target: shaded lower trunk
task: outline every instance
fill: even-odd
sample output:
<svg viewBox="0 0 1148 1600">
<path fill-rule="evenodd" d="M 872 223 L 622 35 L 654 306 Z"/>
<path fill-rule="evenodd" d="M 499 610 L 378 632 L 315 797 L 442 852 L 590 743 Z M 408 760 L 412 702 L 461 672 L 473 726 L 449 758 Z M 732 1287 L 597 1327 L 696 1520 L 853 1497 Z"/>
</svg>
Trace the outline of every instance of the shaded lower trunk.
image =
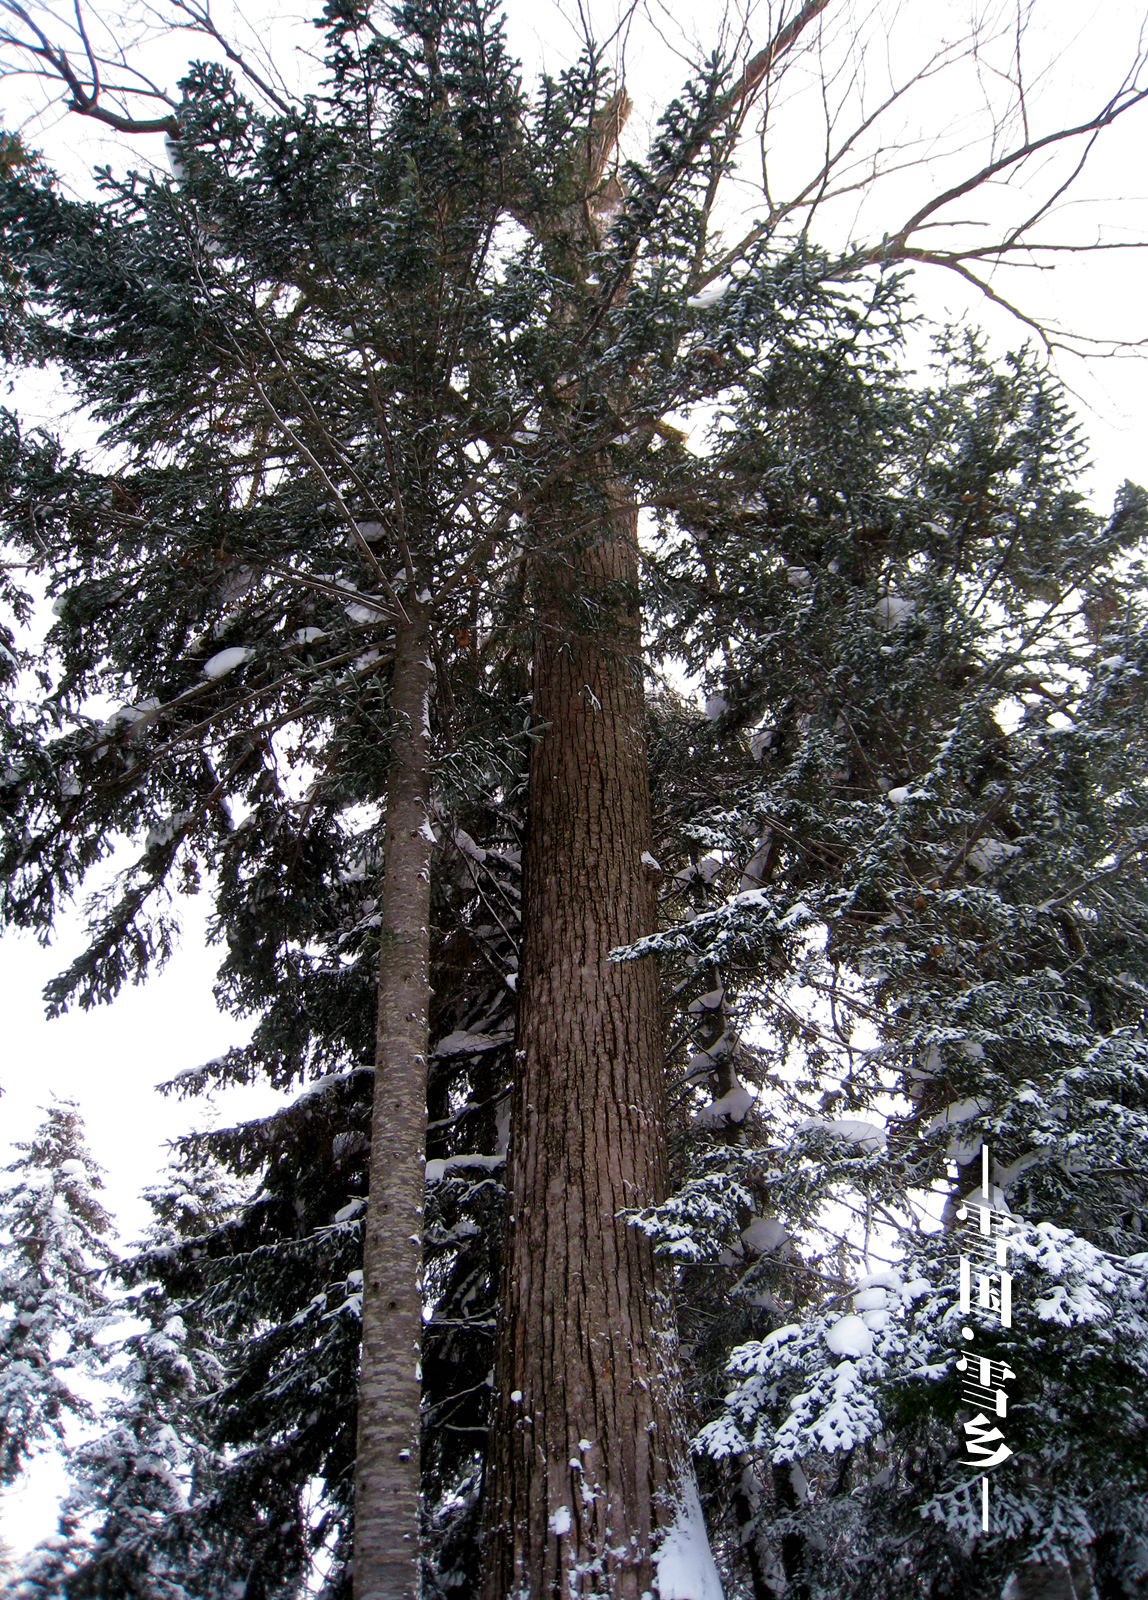
<svg viewBox="0 0 1148 1600">
<path fill-rule="evenodd" d="M 392 686 L 392 743 L 386 812 L 384 874 L 381 907 L 376 1066 L 363 1273 L 362 1334 L 355 1491 L 354 1600 L 413 1600 L 419 1593 L 421 1281 L 426 1121 L 426 1079 L 431 832 L 428 821 L 430 750 L 427 705 L 431 682 L 425 621 L 415 620 L 397 631 Z"/>
<path fill-rule="evenodd" d="M 538 566 L 533 678 L 535 720 L 547 725 L 531 752 L 517 1058 L 507 1175 L 507 1218 L 495 1404 L 487 1478 L 486 1598 L 591 1594 L 637 1599 L 657 1587 L 652 1547 L 675 1511 L 675 1497 L 688 1460 L 674 1405 L 675 1350 L 670 1313 L 647 1240 L 619 1220 L 619 1212 L 660 1200 L 665 1188 L 664 1080 L 656 971 L 651 961 L 612 964 L 609 951 L 654 929 L 654 886 L 642 853 L 651 851 L 651 831 L 640 651 L 635 509 L 603 488 L 590 535 L 557 539 Z"/>
</svg>

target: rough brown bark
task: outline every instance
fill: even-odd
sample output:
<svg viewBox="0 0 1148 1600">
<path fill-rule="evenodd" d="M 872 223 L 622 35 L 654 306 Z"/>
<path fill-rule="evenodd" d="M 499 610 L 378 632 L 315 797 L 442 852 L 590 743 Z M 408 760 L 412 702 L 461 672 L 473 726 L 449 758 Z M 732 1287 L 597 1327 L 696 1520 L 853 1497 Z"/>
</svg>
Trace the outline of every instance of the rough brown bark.
<svg viewBox="0 0 1148 1600">
<path fill-rule="evenodd" d="M 595 1593 L 634 1599 L 655 1588 L 651 1538 L 672 1513 L 672 1491 L 686 1457 L 674 1416 L 670 1323 L 648 1241 L 618 1219 L 618 1212 L 662 1199 L 665 1183 L 664 1081 L 656 972 L 651 961 L 611 964 L 610 950 L 653 930 L 655 910 L 652 876 L 641 860 L 651 843 L 637 584 L 636 511 L 604 489 L 597 508 L 581 507 L 597 525 L 580 537 L 551 542 L 538 578 L 533 671 L 535 719 L 547 725 L 531 752 L 517 1063 L 507 1178 L 508 1199 L 496 1393 L 487 1484 L 486 1600 Z"/>
<path fill-rule="evenodd" d="M 429 870 L 433 841 L 428 820 L 430 751 L 427 700 L 432 680 L 425 619 L 417 616 L 397 631 L 392 684 L 392 743 L 387 799 L 380 941 L 376 1067 L 365 1238 L 355 1497 L 354 1600 L 414 1600 L 419 1591 L 421 1280 L 426 1122 L 426 1061 L 428 1032 Z"/>
</svg>

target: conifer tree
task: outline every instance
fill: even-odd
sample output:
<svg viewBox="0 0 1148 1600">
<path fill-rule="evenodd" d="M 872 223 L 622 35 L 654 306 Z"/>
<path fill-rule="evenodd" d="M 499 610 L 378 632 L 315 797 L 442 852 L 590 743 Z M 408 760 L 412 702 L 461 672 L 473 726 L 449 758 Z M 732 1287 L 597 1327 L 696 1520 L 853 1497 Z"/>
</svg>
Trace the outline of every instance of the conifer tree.
<svg viewBox="0 0 1148 1600">
<path fill-rule="evenodd" d="M 491 602 L 485 576 L 520 504 L 520 484 L 500 473 L 487 440 L 514 431 L 516 375 L 505 359 L 495 394 L 482 379 L 513 335 L 521 289 L 501 278 L 493 247 L 517 92 L 486 10 L 415 8 L 360 58 L 348 50 L 346 18 L 328 18 L 333 90 L 325 101 L 261 117 L 211 68 L 193 72 L 171 130 L 177 183 L 112 183 L 105 207 L 74 207 L 43 181 L 11 184 L 13 234 L 22 236 L 24 269 L 47 289 L 59 323 L 40 323 L 40 349 L 70 367 L 129 463 L 109 476 L 9 433 L 11 508 L 33 516 L 56 549 L 61 674 L 52 711 L 71 727 L 38 744 L 29 724 L 15 730 L 9 781 L 7 910 L 16 922 L 44 926 L 58 894 L 105 851 L 109 828 L 147 826 L 146 850 L 98 921 L 91 949 L 53 991 L 54 1003 L 105 998 L 168 950 L 171 922 L 148 911 L 174 878 L 193 888 L 204 865 L 221 872 L 224 905 L 251 860 L 264 898 L 321 869 L 338 870 L 340 815 L 359 800 L 376 809 L 361 864 L 378 876 L 375 1176 L 367 1211 L 360 1420 L 360 1570 L 406 1593 L 417 1567 L 420 1277 L 428 1045 L 432 717 L 450 742 L 452 708 L 466 708 L 468 669 L 447 675 L 462 631 L 477 630 Z M 74 714 L 97 681 L 128 703 L 97 731 Z M 293 939 L 290 917 L 251 928 L 266 955 Z M 281 1083 L 305 1068 L 298 1035 L 271 1071 Z M 243 793 L 255 826 L 234 830 L 227 803 Z M 127 625 L 122 578 L 133 569 L 135 627 Z M 282 781 L 289 766 L 311 767 L 310 790 Z M 132 296 L 136 273 L 154 289 L 143 307 Z M 359 370 L 358 384 L 328 381 L 341 366 Z"/>
<path fill-rule="evenodd" d="M 95 1193 L 103 1186 L 100 1170 L 85 1147 L 81 1117 L 73 1102 L 60 1101 L 52 1105 L 32 1139 L 15 1145 L 21 1156 L 5 1170 L 10 1174 L 0 1199 L 0 1363 L 0 1482 L 9 1484 L 19 1475 L 33 1453 L 51 1439 L 63 1440 L 68 1419 L 87 1419 L 91 1414 L 90 1400 L 76 1387 L 72 1375 L 97 1370 L 103 1360 L 97 1337 L 106 1316 L 108 1302 L 100 1279 L 112 1256 L 108 1235 L 112 1226 Z"/>
<path fill-rule="evenodd" d="M 232 901 L 249 948 L 233 971 L 266 992 L 273 967 L 303 995 L 310 982 L 303 883 L 326 882 L 346 859 L 349 799 L 377 805 L 389 767 L 387 852 L 422 838 L 383 874 L 406 904 L 416 956 L 399 970 L 400 1046 L 412 1069 L 424 1055 L 430 773 L 418 760 L 428 673 L 436 674 L 439 729 L 456 680 L 472 684 L 469 715 L 484 702 L 470 642 L 497 606 L 484 576 L 521 584 L 532 628 L 534 728 L 516 1074 L 487 1580 L 491 1595 L 565 1577 L 638 1596 L 657 1581 L 668 1595 L 690 1550 L 700 1562 L 681 1583 L 717 1583 L 696 1522 L 669 1322 L 644 1234 L 617 1216 L 628 1205 L 647 1217 L 656 1239 L 664 1219 L 665 1121 L 656 989 L 653 845 L 643 735 L 636 506 L 651 502 L 704 534 L 721 525 L 723 507 L 770 551 L 789 524 L 741 515 L 738 474 L 761 485 L 755 457 L 769 456 L 753 413 L 800 373 L 803 350 L 820 402 L 836 372 L 815 369 L 895 313 L 889 266 L 940 257 L 920 242 L 940 206 L 1023 163 L 1036 147 L 1025 132 L 981 172 L 915 211 L 902 230 L 836 256 L 818 253 L 795 220 L 815 203 L 801 196 L 767 215 L 730 249 L 712 231 L 745 118 L 827 8 L 804 5 L 745 60 L 712 57 L 668 109 L 646 161 L 619 162 L 626 101 L 593 48 L 524 110 L 516 89 L 473 147 L 465 124 L 474 63 L 486 61 L 470 16 L 453 33 L 426 9 L 399 13 L 403 45 L 357 13 L 331 16 L 336 94 L 306 109 L 254 114 L 222 74 L 194 73 L 168 127 L 181 169 L 176 203 L 143 180 L 113 184 L 111 209 L 69 208 L 24 179 L 9 185 L 12 226 L 54 318 L 42 325 L 52 353 L 73 364 L 125 441 L 152 453 L 127 486 L 82 479 L 45 450 L 14 443 L 13 529 L 85 509 L 90 567 L 63 634 L 79 665 L 68 691 L 82 692 L 110 619 L 123 623 L 123 572 L 171 572 L 184 612 L 222 625 L 208 685 L 240 672 L 242 697 L 211 708 L 226 736 L 222 769 L 202 718 L 180 722 L 190 766 L 179 773 L 225 883 L 259 883 L 255 912 Z M 139 803 L 137 741 L 174 701 L 189 628 L 164 639 L 171 682 L 76 750 L 14 732 L 17 916 L 47 919 L 56 888 Z M 357 657 L 355 673 L 273 675 L 284 651 L 317 643 L 289 593 L 381 617 L 394 664 Z M 427 248 L 440 277 L 456 265 L 450 188 L 427 185 L 463 149 L 496 147 L 504 164 L 465 217 L 457 323 L 401 299 Z M 411 1582 L 413 1455 L 376 1481 L 398 1489 L 409 1513 L 377 1541 L 360 1514 L 358 1536 L 374 1551 L 356 1562 L 356 1587 L 399 1593 Z M 340 774 L 299 801 L 308 827 L 294 828 L 269 743 L 281 718 L 334 731 L 316 754 Z M 107 919 L 92 960 L 71 977 L 91 994 L 164 949 L 134 922 L 144 882 Z M 700 1069 L 717 1073 L 714 1121 L 737 1118 L 725 973 L 692 999 L 702 1017 Z M 733 434 L 690 471 L 664 417 L 696 403 L 720 403 L 734 418 Z M 92 811 L 78 852 L 71 814 L 27 844 L 36 805 L 57 808 L 115 737 L 116 783 L 88 790 Z M 91 324 L 93 240 L 141 251 L 136 278 L 164 289 L 140 310 L 122 273 Z M 402 110 L 404 72 L 419 82 L 409 125 L 397 115 L 387 183 L 359 191 L 359 170 L 375 172 L 378 102 Z M 378 427 L 371 377 L 404 373 L 411 383 L 402 427 Z M 372 1205 L 387 1189 L 380 1151 L 390 1061 L 384 1028 L 375 1077 Z M 231 785 L 267 826 L 233 830 L 217 848 L 206 831 Z M 204 359 L 172 375 L 162 331 L 178 305 Z M 401 1098 L 402 1154 L 410 1162 L 422 1124 L 425 1084 L 413 1069 Z M 380 664 L 387 706 L 348 716 L 343 685 Z M 362 461 L 339 407 L 348 370 L 376 440 Z M 405 1325 L 388 1345 L 396 1405 L 414 1395 Z M 195 829 L 169 813 L 153 831 L 164 872 Z M 1142 96 L 1134 77 L 1094 120 L 1038 146 L 1096 132 Z M 792 525 L 823 539 L 835 469 Z M 756 834 L 746 870 L 763 885 L 777 871 L 773 835 Z M 390 762 L 356 767 L 383 711 L 391 720 Z M 309 1019 L 273 1068 L 283 1080 L 322 1033 Z M 386 323 L 387 339 L 358 336 L 347 285 Z M 354 1025 L 340 1018 L 322 1045 L 346 1067 Z M 694 859 L 683 884 L 702 903 L 716 870 Z M 723 593 L 719 568 L 689 578 L 713 606 Z M 783 599 L 812 585 L 813 565 L 792 562 Z M 330 561 L 331 532 L 351 538 L 353 573 Z M 874 600 L 893 632 L 906 613 L 886 587 Z M 238 591 L 207 576 L 219 555 L 237 562 Z M 623 1324 L 627 1376 L 614 1371 L 610 1324 Z M 347 144 L 348 99 L 360 107 L 366 142 Z M 102 115 L 98 84 L 70 95 L 90 115 Z M 184 545 L 154 532 L 171 502 Z M 557 1300 L 544 1267 L 560 1265 L 573 1295 Z M 550 1300 L 536 1329 L 531 1296 L 540 1274 Z M 176 474 L 163 465 L 172 440 L 191 441 Z M 379 1011 L 385 1012 L 390 943 L 383 930 Z M 421 366 L 428 325 L 450 335 Z M 342 212 L 326 202 L 347 181 L 354 201 Z M 792 415 L 793 472 L 807 447 Z M 291 914 L 267 936 L 268 901 Z M 456 544 L 460 524 L 480 538 L 468 556 Z M 133 658 L 109 652 L 121 675 L 137 676 Z M 611 944 L 629 945 L 634 964 L 610 961 Z M 216 448 L 229 429 L 241 466 Z M 369 1441 L 359 1447 L 362 1483 L 371 1475 Z M 769 955 L 787 961 L 785 924 Z"/>
<path fill-rule="evenodd" d="M 114 1301 L 108 1318 L 133 1329 L 106 1350 L 114 1388 L 100 1418 L 102 1428 L 75 1448 L 69 1456 L 71 1488 L 60 1510 L 60 1530 L 26 1560 L 18 1592 L 23 1596 L 138 1596 L 147 1600 L 171 1600 L 189 1591 L 222 1592 L 220 1566 L 205 1535 L 204 1514 L 215 1492 L 220 1456 L 211 1447 L 205 1406 L 217 1385 L 221 1364 L 194 1301 L 176 1301 L 165 1282 L 154 1275 Z M 147 1196 L 156 1216 L 142 1257 L 127 1257 L 113 1267 L 117 1276 L 140 1279 L 142 1265 L 172 1256 L 184 1239 L 201 1238 L 224 1221 L 229 1208 L 227 1191 L 208 1164 L 200 1159 L 171 1170 Z"/>
<path fill-rule="evenodd" d="M 717 505 L 687 492 L 689 462 L 665 534 L 676 586 L 666 594 L 675 642 L 722 666 L 697 747 L 741 745 L 744 776 L 717 809 L 703 800 L 683 831 L 693 857 L 671 880 L 671 905 L 706 880 L 706 902 L 647 945 L 672 961 L 683 1003 L 727 1012 L 726 1057 L 760 1088 L 756 1108 L 721 1076 L 713 1047 L 692 1057 L 685 1082 L 692 1111 L 680 1193 L 639 1221 L 683 1267 L 687 1326 L 698 1341 L 700 1405 L 716 1413 L 699 1442 L 722 1467 L 732 1555 L 747 1551 L 757 1594 L 787 1582 L 805 1595 L 1000 1593 L 1005 1586 L 1064 1582 L 1133 1594 L 1144 1522 L 1143 1427 L 1134 1403 L 1148 1302 L 1141 1249 L 1142 1025 L 1143 832 L 1136 772 L 1142 770 L 1142 491 L 1125 486 L 1108 518 L 1090 511 L 1074 486 L 1083 451 L 1057 386 L 1024 356 L 995 369 L 967 339 L 941 341 L 935 385 L 915 393 L 860 339 L 783 349 L 738 425 L 722 436 L 730 498 Z M 991 1538 L 961 1456 L 955 1200 L 979 1192 L 982 1142 L 991 1146 L 995 1192 L 1030 1223 L 1016 1232 L 1014 1330 L 978 1331 L 1019 1380 Z M 853 1276 L 847 1255 L 827 1258 L 824 1204 L 831 1196 L 899 1230 L 894 1266 Z M 929 1191 L 950 1197 L 940 1233 L 914 1226 Z M 769 1018 L 771 1050 L 738 1044 L 739 1021 Z M 1092 1429 L 1098 1412 L 1114 1419 L 1111 1444 Z"/>
</svg>

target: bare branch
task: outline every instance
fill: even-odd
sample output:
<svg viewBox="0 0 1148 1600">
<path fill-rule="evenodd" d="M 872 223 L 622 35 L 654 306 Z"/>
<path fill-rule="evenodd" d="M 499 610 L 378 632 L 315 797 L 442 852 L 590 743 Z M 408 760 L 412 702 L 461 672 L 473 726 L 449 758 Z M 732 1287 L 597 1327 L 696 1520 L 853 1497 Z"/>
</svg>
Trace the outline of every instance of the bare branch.
<svg viewBox="0 0 1148 1600">
<path fill-rule="evenodd" d="M 11 19 L 24 31 L 0 23 L 0 46 L 6 46 L 33 63 L 31 71 L 43 83 L 65 89 L 69 109 L 122 133 L 139 134 L 164 133 L 174 137 L 179 132 L 172 98 L 128 62 L 121 46 L 116 45 L 111 56 L 100 56 L 92 45 L 79 0 L 74 0 L 76 20 L 73 32 L 86 59 L 91 79 L 87 87 L 63 46 L 52 41 L 20 0 L 0 0 L 0 15 Z M 123 101 L 128 96 L 160 101 L 174 110 L 161 117 L 135 117 L 103 103 L 109 94 Z M 110 86 L 101 81 L 100 67 L 114 66 L 127 77 L 127 82 Z"/>
</svg>

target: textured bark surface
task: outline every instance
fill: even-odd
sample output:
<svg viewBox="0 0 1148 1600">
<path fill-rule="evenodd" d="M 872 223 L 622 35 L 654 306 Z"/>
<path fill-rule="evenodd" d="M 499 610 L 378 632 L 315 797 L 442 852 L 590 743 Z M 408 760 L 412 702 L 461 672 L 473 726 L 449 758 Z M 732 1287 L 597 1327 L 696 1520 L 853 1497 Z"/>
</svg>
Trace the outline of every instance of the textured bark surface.
<svg viewBox="0 0 1148 1600">
<path fill-rule="evenodd" d="M 365 1242 L 355 1499 L 354 1600 L 413 1600 L 419 1591 L 421 1279 L 426 1121 L 426 1063 L 429 992 L 428 981 L 429 871 L 432 842 L 427 816 L 430 747 L 426 704 L 431 683 L 425 624 L 401 625 L 396 639 L 392 695 L 393 732 L 386 815 L 375 1082 Z"/>
<path fill-rule="evenodd" d="M 534 645 L 534 714 L 548 726 L 531 753 L 517 1067 L 507 1177 L 508 1199 L 496 1398 L 487 1487 L 486 1597 L 604 1594 L 636 1600 L 655 1585 L 650 1540 L 685 1457 L 670 1397 L 674 1360 L 650 1247 L 617 1213 L 662 1198 L 665 1184 L 664 1089 L 657 978 L 652 962 L 613 964 L 609 951 L 654 928 L 654 889 L 641 857 L 651 846 L 633 508 L 603 495 L 596 526 L 579 541 L 551 546 L 540 581 Z"/>
</svg>

